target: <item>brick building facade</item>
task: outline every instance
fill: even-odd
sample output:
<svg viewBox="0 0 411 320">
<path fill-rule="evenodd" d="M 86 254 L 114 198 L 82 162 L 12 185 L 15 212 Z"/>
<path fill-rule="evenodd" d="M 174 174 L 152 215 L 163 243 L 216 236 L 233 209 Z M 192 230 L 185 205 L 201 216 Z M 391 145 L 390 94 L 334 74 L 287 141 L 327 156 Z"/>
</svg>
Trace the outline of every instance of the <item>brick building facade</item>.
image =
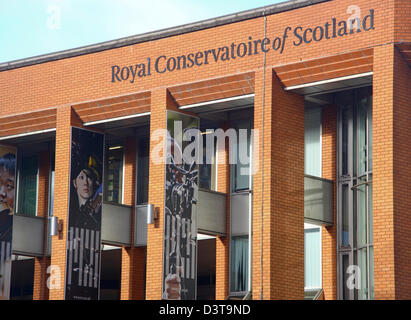
<svg viewBox="0 0 411 320">
<path fill-rule="evenodd" d="M 207 262 L 198 267 L 198 298 L 304 299 L 313 296 L 318 299 L 410 299 L 411 226 L 407 201 L 410 192 L 411 166 L 408 162 L 411 145 L 410 87 L 411 77 L 411 2 L 407 0 L 358 0 L 305 0 L 288 2 L 183 26 L 135 36 L 87 47 L 0 64 L 0 144 L 18 147 L 18 184 L 16 198 L 19 204 L 26 200 L 19 198 L 25 175 L 22 165 L 34 156 L 38 159 L 36 175 L 36 211 L 31 215 L 16 208 L 16 214 L 34 216 L 43 221 L 41 253 L 14 249 L 13 271 L 24 261 L 33 261 L 25 270 L 30 274 L 25 285 L 12 277 L 11 298 L 64 299 L 70 171 L 70 131 L 73 126 L 106 133 L 106 159 L 105 170 L 119 176 L 112 184 L 119 185 L 117 198 L 103 198 L 109 205 L 121 207 L 128 215 L 122 223 L 129 237 L 125 240 L 103 221 L 103 255 L 101 265 L 101 297 L 116 299 L 162 299 L 165 164 L 155 164 L 150 158 L 155 145 L 151 137 L 156 129 L 165 128 L 168 109 L 199 117 L 201 130 L 205 132 L 209 124 L 216 128 L 242 128 L 248 120 L 259 135 L 250 150 L 258 168 L 244 188 L 237 189 L 236 170 L 229 162 L 228 145 L 215 153 L 219 163 L 211 168 L 207 180 L 200 190 L 223 205 L 224 229 L 218 231 L 199 226 L 202 246 L 197 254 Z M 146 204 L 152 204 L 159 215 L 153 224 L 147 224 L 137 213 L 144 212 Z M 48 236 L 47 225 L 51 214 L 62 222 L 59 236 Z M 361 277 L 354 282 L 354 288 L 347 287 L 347 266 L 359 266 Z M 240 260 L 235 252 L 243 252 L 248 269 L 234 270 Z M 46 287 L 51 270 L 62 270 L 53 274 L 59 285 Z M 215 214 L 214 209 L 202 206 L 200 214 Z M 120 156 L 113 154 L 118 146 L 123 150 Z M 246 203 L 244 215 L 240 214 L 241 203 Z"/>
</svg>

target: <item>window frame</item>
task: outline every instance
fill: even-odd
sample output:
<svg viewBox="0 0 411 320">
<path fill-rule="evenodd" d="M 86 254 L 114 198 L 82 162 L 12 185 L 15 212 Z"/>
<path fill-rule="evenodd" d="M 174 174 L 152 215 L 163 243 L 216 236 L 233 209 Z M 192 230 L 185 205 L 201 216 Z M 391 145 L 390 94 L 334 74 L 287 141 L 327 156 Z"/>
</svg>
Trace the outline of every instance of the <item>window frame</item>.
<svg viewBox="0 0 411 320">
<path fill-rule="evenodd" d="M 322 257 L 323 259 L 322 253 L 323 255 L 322 240 L 322 227 L 320 226 L 308 223 L 304 223 L 304 232 L 305 234 L 305 230 L 315 229 L 319 230 L 319 236 L 320 252 L 319 256 L 320 262 L 319 264 L 320 268 L 319 272 L 320 276 L 320 283 L 319 287 L 306 287 L 305 284 L 305 275 L 304 278 L 304 289 L 305 291 L 318 290 L 323 288 L 323 272 L 322 274 L 323 268 L 322 264 L 323 260 Z M 305 246 L 305 241 L 304 244 Z"/>
<path fill-rule="evenodd" d="M 27 216 L 31 216 L 24 213 L 20 212 L 20 204 L 21 188 L 21 184 L 22 174 L 21 174 L 23 158 L 34 157 L 38 158 L 37 159 L 36 185 L 35 208 L 34 216 L 37 217 L 38 215 L 38 208 L 39 186 L 39 180 L 40 158 L 40 154 L 36 152 L 32 152 L 26 153 L 22 152 L 18 152 L 17 159 L 18 159 L 17 170 L 17 187 L 15 197 L 16 202 L 15 207 L 15 213 Z"/>
</svg>

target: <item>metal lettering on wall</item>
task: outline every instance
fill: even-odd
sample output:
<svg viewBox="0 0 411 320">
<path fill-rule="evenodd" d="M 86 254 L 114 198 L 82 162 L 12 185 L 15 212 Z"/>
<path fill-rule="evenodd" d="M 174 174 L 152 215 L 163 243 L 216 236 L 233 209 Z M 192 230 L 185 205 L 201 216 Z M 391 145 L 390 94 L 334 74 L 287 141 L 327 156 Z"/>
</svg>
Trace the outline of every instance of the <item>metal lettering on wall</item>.
<svg viewBox="0 0 411 320">
<path fill-rule="evenodd" d="M 16 149 L 12 147 L 0 146 L 0 300 L 4 300 L 9 299 L 10 295 L 11 269 L 12 241 L 13 218 L 13 214 L 15 211 L 15 187 L 16 165 Z"/>
<path fill-rule="evenodd" d="M 66 264 L 65 299 L 72 300 L 96 300 L 99 296 L 101 241 L 102 184 L 103 170 L 104 140 L 104 135 L 102 134 L 78 128 L 72 127 L 71 138 L 71 155 L 70 186 L 69 213 L 67 239 Z"/>
<path fill-rule="evenodd" d="M 198 162 L 189 159 L 183 155 L 184 147 L 191 142 L 185 140 L 187 130 L 194 128 L 198 129 L 199 119 L 175 112 L 167 111 L 167 128 L 168 132 L 167 139 L 166 164 L 165 199 L 164 226 L 164 254 L 163 277 L 163 299 L 174 300 L 191 300 L 196 298 L 197 266 L 197 240 L 196 209 L 198 197 Z"/>
<path fill-rule="evenodd" d="M 253 38 L 252 36 L 244 37 L 239 41 L 228 43 L 219 47 L 211 48 L 207 48 L 199 51 L 193 47 L 191 51 L 184 52 L 171 56 L 164 54 L 154 57 L 147 57 L 137 63 L 128 63 L 124 65 L 111 65 L 111 82 L 116 83 L 127 82 L 134 83 L 140 79 L 152 76 L 154 74 L 164 74 L 174 72 L 181 70 L 202 67 L 217 63 L 226 63 L 236 59 L 241 59 L 261 54 L 272 54 L 276 52 L 283 54 L 287 47 L 298 47 L 332 39 L 336 39 L 350 36 L 375 30 L 374 19 L 375 14 L 374 9 L 369 9 L 362 17 L 358 6 L 358 14 L 348 14 L 350 7 L 347 9 L 346 18 L 337 19 L 336 17 L 330 17 L 326 22 L 311 26 L 288 26 L 284 28 L 282 32 L 265 38 Z"/>
</svg>

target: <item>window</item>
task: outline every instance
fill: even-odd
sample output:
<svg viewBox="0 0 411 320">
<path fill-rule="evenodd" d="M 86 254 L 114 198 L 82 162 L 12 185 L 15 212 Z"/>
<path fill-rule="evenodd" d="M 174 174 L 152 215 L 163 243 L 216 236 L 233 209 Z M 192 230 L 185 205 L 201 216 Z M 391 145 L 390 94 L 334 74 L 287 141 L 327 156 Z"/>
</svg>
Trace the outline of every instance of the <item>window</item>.
<svg viewBox="0 0 411 320">
<path fill-rule="evenodd" d="M 321 227 L 304 224 L 307 226 L 304 230 L 304 283 L 305 289 L 317 289 L 321 288 L 322 284 L 321 265 Z"/>
<path fill-rule="evenodd" d="M 19 173 L 19 185 L 18 192 L 19 190 L 18 203 L 18 213 L 31 216 L 35 216 L 37 209 L 38 166 L 38 156 L 29 156 L 25 157 L 22 157 L 21 162 Z"/>
<path fill-rule="evenodd" d="M 137 204 L 144 204 L 148 203 L 148 190 L 149 184 L 148 186 L 149 176 L 149 138 L 145 137 L 144 139 L 140 139 L 138 143 L 138 157 L 137 180 Z"/>
<path fill-rule="evenodd" d="M 232 237 L 231 242 L 231 285 L 230 292 L 244 292 L 248 290 L 248 263 L 249 241 L 248 236 L 244 237 Z"/>
<path fill-rule="evenodd" d="M 305 111 L 305 174 L 320 177 L 322 176 L 321 171 L 322 173 L 322 146 L 321 142 L 322 116 L 322 111 L 321 107 L 306 106 Z"/>
<path fill-rule="evenodd" d="M 209 133 L 213 133 L 213 130 L 208 131 L 206 130 L 202 132 L 203 146 L 203 157 L 202 164 L 199 165 L 199 187 L 203 189 L 212 190 L 216 191 L 217 169 L 217 147 L 216 138 L 214 138 L 214 151 L 211 156 L 207 154 L 207 146 L 206 141 Z"/>
<path fill-rule="evenodd" d="M 237 120 L 233 125 L 237 131 L 237 161 L 234 165 L 233 180 L 233 184 L 234 192 L 237 192 L 251 189 L 250 182 L 250 171 L 251 137 L 252 121 L 249 119 L 246 120 Z M 239 133 L 241 129 L 242 133 Z M 246 134 L 244 135 L 244 131 Z"/>
<path fill-rule="evenodd" d="M 337 214 L 339 266 L 339 297 L 343 299 L 374 299 L 373 255 L 372 192 L 372 97 L 370 87 L 342 93 L 337 96 L 339 110 L 338 127 L 338 139 L 339 143 L 338 160 L 338 192 L 337 196 L 338 208 Z M 350 266 L 356 266 L 353 270 L 359 270 L 360 274 L 357 279 L 361 279 L 359 283 L 353 282 L 354 286 L 348 289 L 347 280 L 349 275 L 347 271 Z"/>
<path fill-rule="evenodd" d="M 53 216 L 54 200 L 54 195 L 55 177 L 55 160 L 54 156 L 52 157 L 51 158 L 50 175 L 49 180 L 50 178 L 49 189 L 49 216 Z"/>
<path fill-rule="evenodd" d="M 104 200 L 110 202 L 118 203 L 118 204 L 122 203 L 123 172 L 123 159 L 124 149 L 122 145 L 118 145 L 114 146 L 109 146 L 106 152 L 106 165 L 104 187 L 105 191 L 104 196 Z"/>
</svg>

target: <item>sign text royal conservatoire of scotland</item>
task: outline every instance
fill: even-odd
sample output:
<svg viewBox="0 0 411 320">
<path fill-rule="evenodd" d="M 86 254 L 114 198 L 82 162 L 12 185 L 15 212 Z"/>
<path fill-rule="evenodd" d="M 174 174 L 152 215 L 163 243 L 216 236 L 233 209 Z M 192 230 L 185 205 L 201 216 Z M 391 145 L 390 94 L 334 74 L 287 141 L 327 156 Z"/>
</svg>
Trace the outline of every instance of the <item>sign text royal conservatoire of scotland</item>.
<svg viewBox="0 0 411 320">
<path fill-rule="evenodd" d="M 288 38 L 290 38 L 289 42 L 295 47 L 303 45 L 335 38 L 343 37 L 362 32 L 367 32 L 374 29 L 374 11 L 372 8 L 364 18 L 357 18 L 338 21 L 334 18 L 322 25 L 317 26 L 313 28 L 304 28 L 300 26 L 295 27 L 294 29 L 288 26 L 285 28 L 282 36 L 273 38 L 254 39 L 250 36 L 247 41 L 239 43 L 232 43 L 229 45 L 211 49 L 183 54 L 178 56 L 170 56 L 162 55 L 155 58 L 147 57 L 145 62 L 132 65 L 126 65 L 122 66 L 116 65 L 111 66 L 111 82 L 117 82 L 128 81 L 133 84 L 138 78 L 142 78 L 150 76 L 154 73 L 162 74 L 173 71 L 198 67 L 212 63 L 224 62 L 273 51 L 283 54 Z"/>
</svg>

